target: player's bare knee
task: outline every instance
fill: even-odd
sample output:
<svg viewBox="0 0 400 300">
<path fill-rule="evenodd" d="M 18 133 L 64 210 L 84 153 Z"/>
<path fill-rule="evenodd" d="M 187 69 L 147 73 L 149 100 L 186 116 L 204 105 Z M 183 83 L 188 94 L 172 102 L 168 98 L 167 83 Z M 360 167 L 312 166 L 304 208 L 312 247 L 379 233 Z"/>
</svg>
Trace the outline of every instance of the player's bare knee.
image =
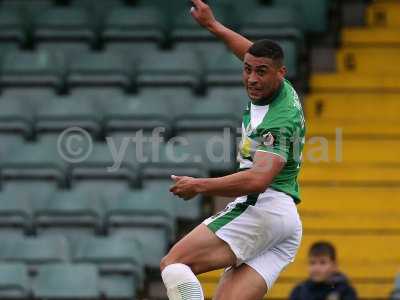
<svg viewBox="0 0 400 300">
<path fill-rule="evenodd" d="M 196 264 L 191 263 L 189 260 L 185 259 L 181 259 L 169 253 L 167 255 L 163 257 L 160 263 L 160 270 L 163 271 L 168 265 L 175 264 L 179 263 L 184 264 L 191 268 L 193 273 L 197 274 L 199 271 L 199 267 L 196 267 Z"/>
<path fill-rule="evenodd" d="M 176 263 L 176 262 L 171 259 L 170 258 L 168 253 L 167 255 L 162 258 L 160 262 L 160 269 L 162 272 L 165 268 L 166 267 L 171 264 Z"/>
<path fill-rule="evenodd" d="M 176 256 L 170 253 L 167 254 L 167 255 L 163 257 L 160 263 L 160 270 L 163 271 L 163 269 L 169 265 L 179 263 L 185 264 L 188 265 L 184 261 L 180 259 Z"/>
</svg>

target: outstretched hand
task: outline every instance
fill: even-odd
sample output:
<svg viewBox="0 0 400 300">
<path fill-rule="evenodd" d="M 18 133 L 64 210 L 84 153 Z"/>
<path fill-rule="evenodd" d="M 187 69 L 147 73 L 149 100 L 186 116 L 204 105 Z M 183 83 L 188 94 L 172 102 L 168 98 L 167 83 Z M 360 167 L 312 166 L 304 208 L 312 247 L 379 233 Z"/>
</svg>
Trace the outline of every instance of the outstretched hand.
<svg viewBox="0 0 400 300">
<path fill-rule="evenodd" d="M 194 6 L 191 10 L 191 14 L 196 21 L 202 26 L 209 29 L 215 24 L 217 23 L 217 22 L 212 11 L 210 7 L 201 0 L 190 0 L 192 1 Z"/>
<path fill-rule="evenodd" d="M 185 176 L 178 176 L 172 175 L 171 178 L 175 183 L 171 186 L 170 191 L 171 192 L 175 195 L 186 200 L 188 200 L 194 197 L 198 194 L 197 189 L 197 185 L 196 178 Z"/>
</svg>

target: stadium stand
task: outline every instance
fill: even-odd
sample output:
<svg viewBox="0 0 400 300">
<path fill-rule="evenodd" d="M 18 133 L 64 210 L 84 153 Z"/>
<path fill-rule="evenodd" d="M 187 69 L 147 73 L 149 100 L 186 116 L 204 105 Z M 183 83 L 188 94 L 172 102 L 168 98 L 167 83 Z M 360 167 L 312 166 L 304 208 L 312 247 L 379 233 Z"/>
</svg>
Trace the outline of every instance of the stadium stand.
<svg viewBox="0 0 400 300">
<path fill-rule="evenodd" d="M 202 176 L 227 174 L 235 170 L 235 146 L 241 113 L 248 100 L 241 82 L 241 64 L 223 45 L 196 24 L 187 13 L 187 2 L 179 0 L 165 1 L 80 0 L 62 1 L 40 0 L 0 0 L 0 237 L 3 243 L 0 249 L 0 299 L 166 299 L 165 293 L 154 288 L 160 281 L 158 267 L 160 260 L 172 244 L 212 210 L 212 201 L 200 197 L 185 203 L 169 194 L 170 174 Z M 299 205 L 304 225 L 304 239 L 296 262 L 286 269 L 267 299 L 286 299 L 292 287 L 306 276 L 307 249 L 314 240 L 323 239 L 331 240 L 338 248 L 340 262 L 359 292 L 361 299 L 388 299 L 400 260 L 398 252 L 389 250 L 400 245 L 399 224 L 400 179 L 399 102 L 400 83 L 397 65 L 399 58 L 399 5 L 396 1 L 378 0 L 368 4 L 365 18 L 367 26 L 358 28 L 341 28 L 341 42 L 336 54 L 336 73 L 312 73 L 309 80 L 310 90 L 304 102 L 308 123 L 308 134 L 300 180 L 303 186 L 303 203 Z M 289 78 L 297 84 L 305 83 L 304 70 L 309 65 L 307 54 L 314 42 L 331 29 L 329 10 L 336 1 L 316 0 L 231 1 L 221 0 L 215 6 L 216 14 L 221 21 L 251 38 L 272 38 L 280 42 L 285 52 Z M 85 160 L 61 157 L 60 153 L 69 145 L 59 145 L 59 135 L 71 126 L 85 129 L 94 144 L 75 149 L 71 144 L 73 154 L 88 153 Z M 207 299 L 211 299 L 222 271 L 200 275 Z M 159 128 L 161 143 L 156 150 L 148 143 L 142 148 L 132 139 L 139 130 L 146 139 Z M 118 169 L 113 168 L 118 150 L 126 150 Z M 212 150 L 205 147 L 210 140 L 217 140 Z M 209 151 L 220 160 L 218 164 L 210 160 Z M 138 159 L 141 151 L 145 156 L 144 160 Z"/>
</svg>

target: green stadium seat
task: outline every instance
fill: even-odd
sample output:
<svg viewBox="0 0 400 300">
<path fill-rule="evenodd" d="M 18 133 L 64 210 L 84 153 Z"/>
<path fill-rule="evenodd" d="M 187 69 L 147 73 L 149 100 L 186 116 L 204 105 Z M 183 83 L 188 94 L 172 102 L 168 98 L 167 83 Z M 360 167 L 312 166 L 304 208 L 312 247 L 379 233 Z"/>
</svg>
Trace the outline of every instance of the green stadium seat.
<svg viewBox="0 0 400 300">
<path fill-rule="evenodd" d="M 21 89 L 17 87 L 13 88 L 8 88 L 2 92 L 2 96 L 0 100 L 3 99 L 6 101 L 16 101 L 20 103 L 24 106 L 28 107 L 32 110 L 31 113 L 36 113 L 40 107 L 45 106 L 49 104 L 53 98 L 56 98 L 56 94 L 54 90 L 50 88 L 27 88 Z"/>
<path fill-rule="evenodd" d="M 170 34 L 170 38 L 172 42 L 189 41 L 216 41 L 216 39 L 213 35 L 203 28 L 199 26 L 197 22 L 193 19 L 190 13 L 190 9 L 188 5 L 183 0 L 182 3 L 183 8 L 179 9 L 175 9 L 176 13 L 173 13 L 171 17 L 172 21 L 172 26 Z M 232 7 L 226 3 L 218 3 L 218 2 L 213 5 L 213 12 L 216 17 L 220 22 L 229 26 L 230 22 L 228 11 L 232 9 Z"/>
<path fill-rule="evenodd" d="M 30 233 L 34 230 L 33 221 L 33 213 L 34 209 L 41 207 L 54 192 L 54 187 L 48 185 L 40 184 L 32 186 L 28 186 L 26 183 L 21 185 L 6 184 L 0 192 L 0 229 L 2 234 L 6 231 L 12 231 L 22 233 Z"/>
<path fill-rule="evenodd" d="M 32 136 L 33 130 L 33 121 L 32 108 L 16 99 L 5 98 L 7 99 L 0 99 L 0 136 L 10 135 L 13 136 L 17 136 L 21 138 L 27 138 Z"/>
<path fill-rule="evenodd" d="M 187 40 L 177 41 L 174 45 L 173 51 L 186 52 L 192 52 L 196 55 L 202 58 L 207 58 L 212 56 L 216 53 L 220 53 L 227 49 L 226 48 L 225 44 L 220 41 L 216 40 L 195 41 Z"/>
<path fill-rule="evenodd" d="M 153 42 L 149 42 L 145 41 L 143 42 L 137 41 L 139 42 L 133 41 L 111 41 L 106 43 L 105 44 L 105 51 L 113 53 L 119 53 L 125 57 L 128 57 L 132 62 L 136 64 L 146 53 L 156 52 L 160 46 Z"/>
<path fill-rule="evenodd" d="M 116 199 L 109 199 L 106 203 L 106 219 L 109 224 L 114 226 L 119 225 L 121 226 L 125 224 L 131 226 L 142 226 L 159 227 L 171 241 L 175 238 L 175 226 L 174 222 L 175 214 L 175 208 L 171 200 L 171 196 L 167 190 L 153 186 L 152 189 L 146 189 L 132 190 L 127 193 L 121 195 Z"/>
<path fill-rule="evenodd" d="M 138 241 L 144 250 L 143 253 L 143 262 L 145 267 L 153 269 L 158 269 L 160 262 L 162 258 L 167 252 L 169 244 L 169 240 L 162 231 L 158 228 L 147 225 L 143 226 L 136 226 L 138 225 L 130 226 L 126 225 L 122 226 L 118 225 L 119 226 L 109 226 L 108 231 L 109 229 L 110 236 L 114 238 L 125 239 L 134 239 Z"/>
<path fill-rule="evenodd" d="M 193 93 L 191 89 L 184 87 L 159 87 L 156 89 L 149 87 L 145 87 L 140 89 L 139 98 L 149 102 L 156 101 L 162 102 L 167 104 L 170 108 L 167 113 L 170 114 L 170 117 L 174 118 L 179 115 L 186 111 L 188 107 L 191 107 L 198 99 Z"/>
<path fill-rule="evenodd" d="M 258 8 L 262 8 L 264 7 L 262 1 L 258 0 L 250 0 L 245 2 L 241 1 L 236 1 L 238 0 L 233 1 L 227 0 L 220 0 L 224 3 L 228 2 L 233 4 L 236 14 L 241 13 L 239 12 L 244 12 Z"/>
<path fill-rule="evenodd" d="M 213 55 L 206 55 L 203 59 L 206 65 L 206 77 L 205 79 L 207 86 L 240 86 L 244 83 L 242 77 L 243 63 L 239 59 L 226 49 L 218 53 L 214 53 Z"/>
<path fill-rule="evenodd" d="M 95 41 L 95 36 L 90 17 L 84 9 L 69 7 L 51 7 L 33 16 L 34 30 L 33 37 L 37 44 L 48 43 L 69 42 L 84 45 L 92 45 Z"/>
<path fill-rule="evenodd" d="M 62 41 L 57 42 L 43 42 L 39 44 L 35 47 L 35 51 L 43 52 L 47 52 L 62 59 L 64 65 L 67 66 L 72 62 L 76 60 L 76 58 L 82 55 L 91 51 L 88 45 L 83 43 L 70 42 Z"/>
<path fill-rule="evenodd" d="M 17 134 L 13 134 L 12 132 L 2 132 L 4 131 L 0 132 L 0 165 L 4 163 L 6 158 L 14 151 L 18 149 L 23 146 L 24 141 L 23 137 Z"/>
<path fill-rule="evenodd" d="M 199 86 L 200 82 L 201 69 L 200 62 L 194 53 L 190 52 L 160 51 L 155 51 L 157 52 L 146 53 L 141 60 L 138 66 L 137 84 L 141 86 L 157 87 L 162 86 L 185 86 L 196 90 Z"/>
<path fill-rule="evenodd" d="M 108 103 L 113 102 L 117 102 L 122 98 L 126 97 L 125 91 L 119 87 L 97 87 L 83 86 L 81 87 L 76 87 L 71 90 L 69 94 L 71 99 L 75 99 L 78 101 L 87 101 L 96 107 L 100 108 L 106 107 Z"/>
<path fill-rule="evenodd" d="M 2 175 L 2 180 L 36 180 L 40 179 L 48 181 L 56 182 L 61 186 L 65 185 L 66 181 L 66 169 L 67 165 L 58 152 L 56 144 L 49 143 L 26 143 L 20 148 L 19 148 L 5 156 L 2 166 L 1 177 Z"/>
<path fill-rule="evenodd" d="M 169 192 L 169 189 L 173 183 L 170 178 L 155 178 L 151 179 L 144 179 L 144 188 L 149 191 L 155 191 L 159 190 L 158 196 L 162 202 L 168 201 L 173 205 L 174 209 L 174 214 L 176 218 L 180 220 L 191 221 L 197 221 L 201 216 L 201 208 L 202 204 L 201 197 L 197 197 L 189 201 L 184 201 L 175 196 Z M 178 175 L 186 175 L 185 173 L 177 174 Z"/>
<path fill-rule="evenodd" d="M 256 9 L 241 12 L 241 22 L 240 33 L 252 39 L 258 39 L 267 38 L 279 40 L 284 39 L 290 39 L 301 44 L 303 41 L 303 36 L 301 30 L 299 30 L 299 23 L 296 12 L 293 8 L 277 6 L 276 7 L 254 8 Z"/>
<path fill-rule="evenodd" d="M 117 87 L 121 89 L 128 90 L 131 84 L 130 79 L 130 74 L 133 70 L 133 63 L 130 63 L 129 59 L 124 58 L 121 54 L 108 52 L 96 53 L 92 52 L 81 55 L 74 61 L 71 62 L 68 69 L 67 84 L 69 88 L 84 87 Z"/>
<path fill-rule="evenodd" d="M 92 151 L 84 161 L 71 165 L 71 176 L 73 188 L 80 188 L 90 190 L 96 190 L 102 195 L 105 200 L 110 199 L 115 199 L 116 196 L 130 188 L 139 185 L 139 179 L 134 155 L 130 153 L 128 148 L 125 152 L 116 142 L 114 145 L 108 145 L 104 143 L 94 143 Z M 117 158 L 117 153 L 123 156 Z"/>
<path fill-rule="evenodd" d="M 63 74 L 62 60 L 58 57 L 44 51 L 28 52 L 30 51 L 19 51 L 17 52 L 9 53 L 3 57 L 2 73 L 0 77 L 0 84 L 5 88 L 12 87 L 16 87 L 20 88 L 25 87 L 47 87 L 58 91 L 62 86 L 62 72 Z"/>
<path fill-rule="evenodd" d="M 300 13 L 302 18 L 301 27 L 305 30 L 311 32 L 321 33 L 326 31 L 328 24 L 328 17 L 329 1 L 325 0 L 304 0 L 300 1 L 290 0 L 274 0 L 274 4 L 283 6 L 287 6 L 295 8 L 296 12 Z"/>
<path fill-rule="evenodd" d="M 67 261 L 69 257 L 67 240 L 62 237 L 53 236 L 51 237 L 22 237 L 18 239 L 3 240 L 4 243 L 0 252 L 0 259 L 9 262 L 22 262 L 28 265 L 28 266 L 34 273 L 40 265 L 45 264 Z"/>
<path fill-rule="evenodd" d="M 235 105 L 235 110 L 232 114 L 241 118 L 244 110 L 247 108 L 248 103 L 250 100 L 244 87 L 245 86 L 240 87 L 232 87 L 228 88 L 224 87 L 212 87 L 208 88 L 205 98 L 208 101 L 216 100 L 218 99 L 222 99 L 229 105 Z M 231 102 L 231 104 L 227 103 Z"/>
<path fill-rule="evenodd" d="M 171 133 L 171 122 L 174 111 L 174 107 L 168 102 L 163 99 L 159 99 L 142 95 L 125 98 L 116 105 L 116 102 L 109 101 L 104 108 L 105 122 L 105 129 L 107 133 L 113 136 L 118 140 L 117 136 L 124 137 L 135 136 L 135 133 L 142 130 L 145 137 L 149 135 L 157 128 L 162 128 L 166 131 L 162 133 L 162 136 L 169 136 Z"/>
<path fill-rule="evenodd" d="M 291 27 L 295 27 L 299 22 L 296 16 L 296 12 L 293 8 L 289 7 L 279 6 L 272 6 L 264 7 L 260 6 L 255 8 L 251 7 L 246 11 L 242 15 L 241 26 L 244 28 L 266 28 Z"/>
<path fill-rule="evenodd" d="M 30 283 L 27 269 L 24 264 L 16 263 L 0 263 L 0 295 L 1 299 L 21 299 L 28 298 L 30 294 Z"/>
<path fill-rule="evenodd" d="M 113 8 L 106 18 L 104 26 L 105 27 L 102 38 L 106 44 L 112 43 L 125 44 L 129 44 L 141 42 L 151 42 L 157 44 L 161 44 L 164 37 L 164 28 L 165 24 L 164 15 L 155 7 L 145 6 L 147 7 L 137 7 L 133 8 L 121 6 Z"/>
<path fill-rule="evenodd" d="M 55 192 L 58 187 L 58 182 L 34 178 L 24 179 L 13 179 L 7 178 L 6 181 L 3 177 L 1 195 L 1 210 L 5 213 L 1 213 L 0 230 L 0 234 L 2 238 L 13 239 L 22 237 L 25 234 L 30 234 L 35 233 L 35 227 L 33 215 L 35 209 L 43 207 L 43 205 L 51 195 Z M 24 212 L 24 217 L 20 216 L 20 217 L 16 214 L 19 210 L 20 213 Z"/>
<path fill-rule="evenodd" d="M 74 189 L 59 191 L 54 194 L 43 206 L 35 211 L 35 223 L 38 229 L 41 234 L 46 233 L 46 229 L 50 228 L 53 233 L 55 228 L 66 237 L 68 232 L 78 229 L 81 233 L 84 231 L 90 234 L 93 234 L 100 231 L 102 227 L 101 221 L 103 202 L 101 196 L 94 190 L 90 190 L 83 188 L 74 188 Z"/>
<path fill-rule="evenodd" d="M 80 101 L 71 97 L 54 97 L 48 104 L 48 105 L 40 107 L 36 115 L 35 129 L 41 140 L 44 141 L 46 137 L 50 138 L 50 142 L 56 143 L 56 140 L 61 132 L 71 127 L 78 127 L 83 129 L 95 136 L 99 135 L 101 129 L 100 124 L 100 118 L 98 110 L 88 101 Z"/>
<path fill-rule="evenodd" d="M 130 236 L 130 234 L 140 242 L 145 250 L 143 254 L 145 264 L 151 266 L 155 267 L 167 250 L 170 242 L 174 241 L 175 235 L 174 212 L 173 203 L 168 201 L 171 197 L 168 199 L 159 197 L 159 189 L 131 191 L 115 199 L 109 199 L 107 211 L 107 226 L 112 234 L 118 236 Z M 151 245 L 153 241 L 158 241 L 156 246 Z"/>
<path fill-rule="evenodd" d="M 0 45 L 0 61 L 2 61 L 3 56 L 7 54 L 8 53 L 16 52 L 19 48 L 19 45 L 13 42 L 2 42 Z"/>
<path fill-rule="evenodd" d="M 191 157 L 195 162 L 204 164 L 213 174 L 224 174 L 231 171 L 236 168 L 235 152 L 236 144 L 237 128 L 241 126 L 238 118 L 228 118 L 222 107 L 225 105 L 225 112 L 229 106 L 229 111 L 233 113 L 237 110 L 236 105 L 228 106 L 223 100 L 211 99 L 204 107 L 200 104 L 185 116 L 176 119 L 174 125 L 178 139 L 181 140 L 181 146 L 185 148 L 185 153 L 190 153 Z M 202 110 L 208 106 L 213 113 L 210 112 L 206 115 L 208 109 Z M 213 100 L 217 104 L 213 105 Z"/>
<path fill-rule="evenodd" d="M 22 17 L 19 11 L 15 9 L 0 8 L 0 43 L 12 43 L 18 45 L 24 45 L 26 42 L 26 38 L 23 25 Z"/>
<path fill-rule="evenodd" d="M 136 299 L 136 291 L 138 288 L 137 284 L 132 275 L 110 274 L 112 275 L 100 275 L 100 289 L 102 294 L 108 299 L 125 300 L 129 300 Z"/>
<path fill-rule="evenodd" d="M 97 273 L 97 269 L 94 265 L 88 264 L 50 264 L 39 268 L 37 277 L 34 279 L 33 292 L 35 298 L 44 299 L 89 299 L 91 300 L 100 298 L 99 285 L 99 278 Z"/>
<path fill-rule="evenodd" d="M 74 252 L 72 256 L 73 263 L 89 263 L 96 264 L 101 275 L 120 274 L 131 275 L 137 286 L 141 286 L 144 279 L 143 268 L 143 252 L 140 243 L 134 239 L 127 239 L 115 237 L 90 237 L 89 239 L 85 239 L 80 241 L 74 245 Z"/>
<path fill-rule="evenodd" d="M 208 167 L 213 172 L 227 172 L 235 168 L 235 159 L 234 155 L 235 151 L 235 129 L 240 127 L 240 115 L 243 110 L 230 100 L 218 98 L 211 98 L 197 103 L 185 114 L 176 119 L 175 125 L 178 137 L 184 139 L 185 143 L 186 151 L 192 155 L 195 161 L 200 161 Z M 216 161 L 212 160 L 214 156 Z"/>
<path fill-rule="evenodd" d="M 181 220 L 193 222 L 198 220 L 201 216 L 201 206 L 202 204 L 200 195 L 189 201 L 184 201 L 172 195 L 169 191 L 169 189 L 173 183 L 170 177 L 172 174 L 196 177 L 208 177 L 207 172 L 202 168 L 197 165 L 181 163 L 175 163 L 174 165 L 162 164 L 151 164 L 143 166 L 143 188 L 149 191 L 159 191 L 160 201 L 164 201 L 167 199 L 173 203 L 175 212 L 175 217 Z"/>
<path fill-rule="evenodd" d="M 0 9 L 14 9 L 19 11 L 25 18 L 25 22 L 30 23 L 31 23 L 31 16 L 35 15 L 52 6 L 53 4 L 52 0 L 41 0 L 29 1 L 25 1 L 17 0 L 19 1 L 11 0 L 2 0 Z"/>
<path fill-rule="evenodd" d="M 122 0 L 114 0 L 102 1 L 100 2 L 96 0 L 70 0 L 72 7 L 81 8 L 85 9 L 90 15 L 97 25 L 97 26 L 101 26 L 102 22 L 109 13 L 113 8 L 122 6 L 126 1 Z"/>
<path fill-rule="evenodd" d="M 278 42 L 282 48 L 284 53 L 284 63 L 287 68 L 287 75 L 286 75 L 289 79 L 293 79 L 297 77 L 298 75 L 298 63 L 300 55 L 299 56 L 299 51 L 298 46 L 294 41 L 286 39 L 282 40 L 278 40 Z"/>
<path fill-rule="evenodd" d="M 8 229 L 16 230 L 23 233 L 27 232 L 31 229 L 32 225 L 32 209 L 29 196 L 24 191 L 9 189 L 0 191 L 0 224 L 1 230 Z"/>
<path fill-rule="evenodd" d="M 138 174 L 134 173 L 121 174 L 113 175 L 109 175 L 109 177 L 105 177 L 105 175 L 102 177 L 93 172 L 95 174 L 91 174 L 89 170 L 79 169 L 77 168 L 72 171 L 72 188 L 84 189 L 91 190 L 96 190 L 100 194 L 104 200 L 111 199 L 115 199 L 117 194 L 118 195 L 125 192 L 131 188 L 134 188 L 138 186 Z M 116 172 L 107 172 L 111 174 Z"/>
<path fill-rule="evenodd" d="M 44 205 L 51 195 L 53 195 L 58 188 L 57 184 L 53 182 L 48 182 L 44 180 L 33 181 L 27 180 L 22 181 L 16 180 L 7 180 L 2 182 L 2 194 L 5 193 L 11 197 L 21 199 L 25 199 L 29 206 L 34 210 L 43 207 Z"/>
<path fill-rule="evenodd" d="M 184 124 L 183 119 L 182 123 L 177 122 L 177 136 L 185 141 L 184 146 L 195 162 L 203 164 L 205 168 L 215 175 L 220 175 L 229 173 L 236 169 L 235 150 L 236 146 L 235 142 L 236 138 L 236 127 L 212 128 L 202 128 L 196 127 L 200 124 L 189 124 L 192 123 Z M 208 126 L 212 126 L 212 122 L 209 122 Z"/>
</svg>

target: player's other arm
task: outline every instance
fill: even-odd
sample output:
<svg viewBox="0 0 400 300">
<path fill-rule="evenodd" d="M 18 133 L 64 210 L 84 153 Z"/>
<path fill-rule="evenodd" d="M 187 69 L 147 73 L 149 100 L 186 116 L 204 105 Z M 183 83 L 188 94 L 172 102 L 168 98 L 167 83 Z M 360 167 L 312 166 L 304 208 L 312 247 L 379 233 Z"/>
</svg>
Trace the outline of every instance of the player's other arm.
<svg viewBox="0 0 400 300">
<path fill-rule="evenodd" d="M 236 197 L 256 193 L 262 193 L 272 182 L 275 176 L 277 176 L 284 166 L 286 161 L 280 156 L 270 152 L 257 151 L 254 158 L 254 163 L 251 169 L 235 173 L 231 175 L 215 178 L 196 178 L 175 176 L 173 179 L 176 181 L 175 185 L 171 187 L 171 192 L 180 197 L 188 200 L 198 194 L 213 196 Z"/>
<path fill-rule="evenodd" d="M 246 53 L 250 47 L 253 43 L 241 35 L 226 27 L 222 24 L 216 20 L 210 7 L 201 0 L 191 0 L 196 8 L 191 10 L 191 13 L 194 19 L 202 26 L 208 30 L 218 38 L 222 40 L 233 52 L 239 59 L 243 60 Z"/>
</svg>

